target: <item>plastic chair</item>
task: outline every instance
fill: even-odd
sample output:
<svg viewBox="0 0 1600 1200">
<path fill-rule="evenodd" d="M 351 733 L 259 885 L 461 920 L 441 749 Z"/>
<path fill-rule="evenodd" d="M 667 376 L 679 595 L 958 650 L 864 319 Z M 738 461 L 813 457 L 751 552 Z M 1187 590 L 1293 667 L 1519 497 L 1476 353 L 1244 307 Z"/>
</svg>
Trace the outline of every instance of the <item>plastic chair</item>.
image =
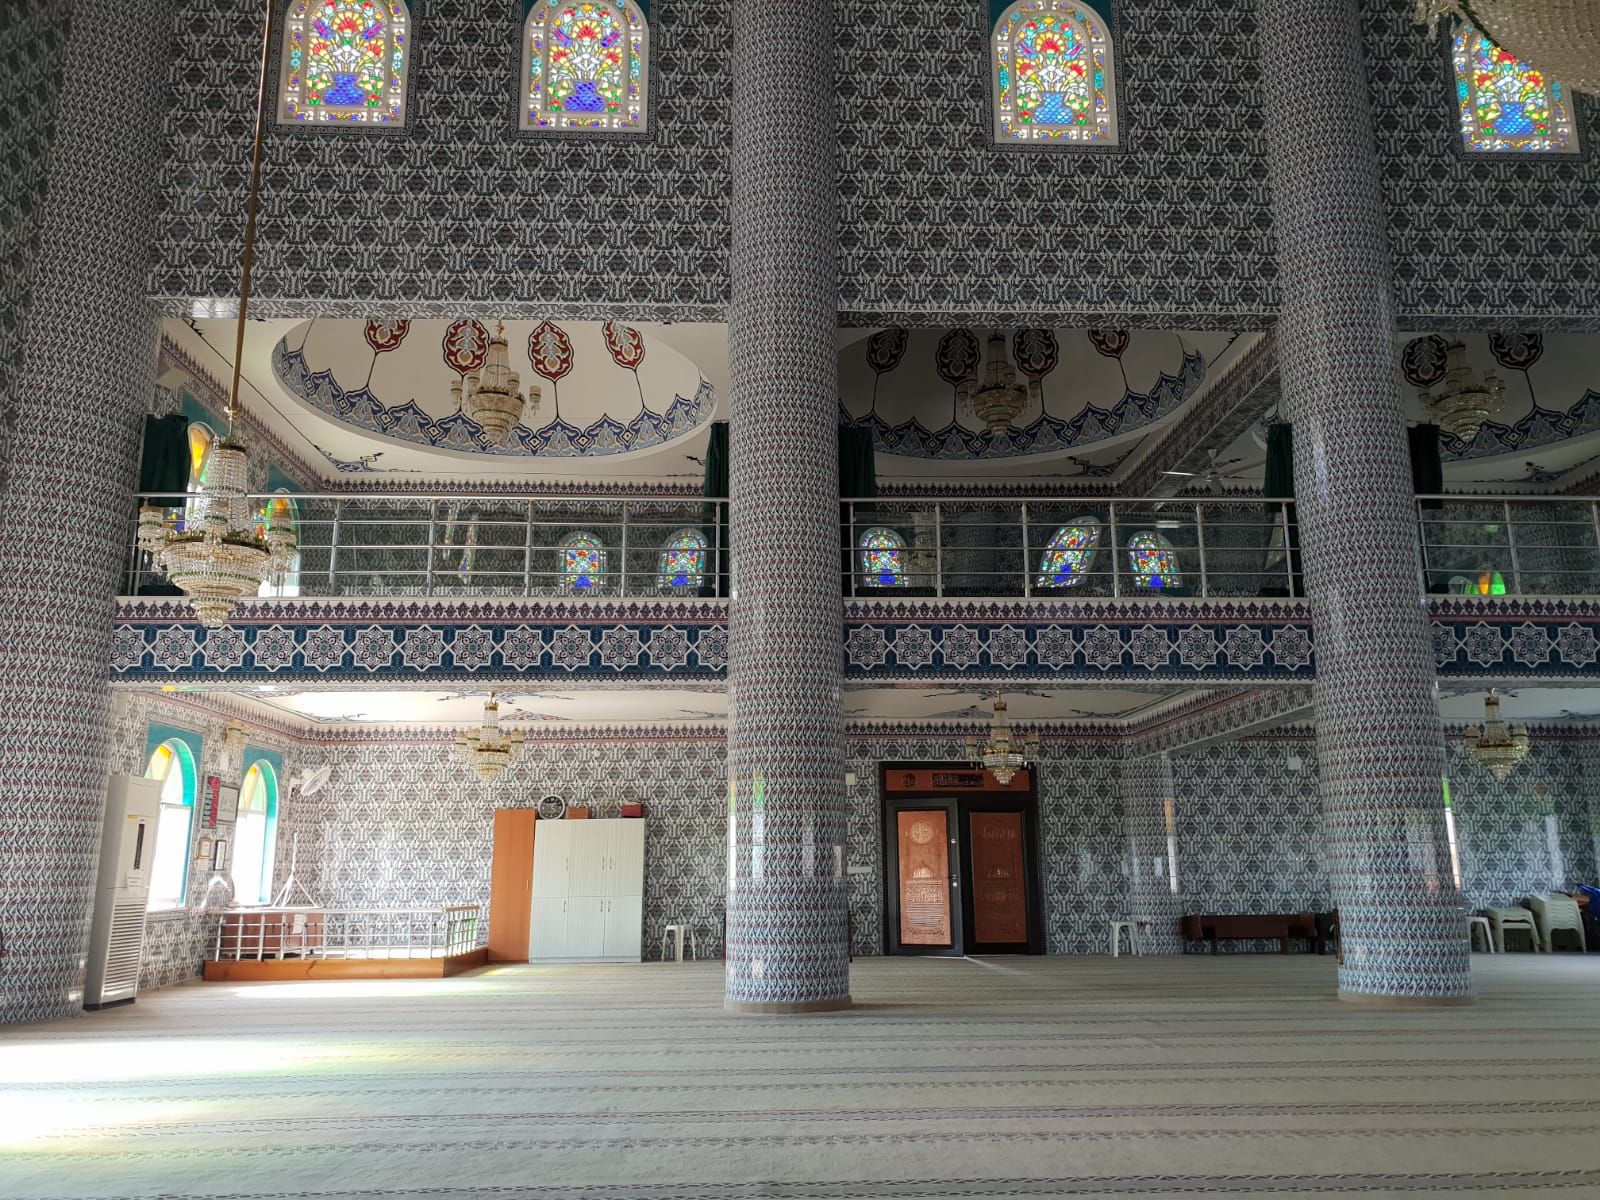
<svg viewBox="0 0 1600 1200">
<path fill-rule="evenodd" d="M 1484 952 L 1492 954 L 1496 952 L 1493 929 L 1488 918 L 1483 916 L 1474 916 L 1469 919 L 1469 941 L 1470 947 L 1473 951 L 1477 951 L 1477 936 L 1481 931 L 1484 948 Z"/>
<path fill-rule="evenodd" d="M 1530 896 L 1526 902 L 1533 915 L 1542 949 L 1546 953 L 1553 952 L 1552 935 L 1555 930 L 1569 930 L 1576 933 L 1580 950 L 1587 952 L 1586 938 L 1579 907 L 1574 899 L 1567 895 L 1558 893 Z"/>
<path fill-rule="evenodd" d="M 665 961 L 669 938 L 675 938 L 675 961 L 680 963 L 684 961 L 683 953 L 685 938 L 689 941 L 692 959 L 698 958 L 698 950 L 695 927 L 689 924 L 669 924 L 664 927 L 661 943 L 661 959 Z"/>
<path fill-rule="evenodd" d="M 1110 952 L 1112 957 L 1118 957 L 1120 953 L 1121 934 L 1126 930 L 1130 955 L 1137 956 L 1142 954 L 1140 942 L 1142 926 L 1148 925 L 1148 921 L 1111 921 L 1110 940 Z"/>
<path fill-rule="evenodd" d="M 1541 949 L 1541 939 L 1531 911 L 1521 908 L 1482 909 L 1480 915 L 1489 919 L 1494 935 L 1495 950 L 1499 953 L 1506 953 L 1505 934 L 1507 930 L 1528 932 L 1534 953 Z"/>
</svg>

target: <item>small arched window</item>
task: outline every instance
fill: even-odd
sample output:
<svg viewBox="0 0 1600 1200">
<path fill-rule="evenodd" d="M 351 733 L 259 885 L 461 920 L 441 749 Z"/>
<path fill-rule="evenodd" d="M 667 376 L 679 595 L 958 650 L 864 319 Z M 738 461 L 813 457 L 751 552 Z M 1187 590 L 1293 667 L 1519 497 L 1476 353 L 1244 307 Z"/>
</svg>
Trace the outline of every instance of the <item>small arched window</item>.
<svg viewBox="0 0 1600 1200">
<path fill-rule="evenodd" d="M 708 543 L 704 535 L 697 530 L 683 529 L 673 534 L 662 551 L 659 559 L 658 588 L 679 591 L 698 590 L 703 580 Z"/>
<path fill-rule="evenodd" d="M 1117 130 L 1113 49 L 1108 24 L 1092 6 L 1070 0 L 1018 0 L 1003 11 L 993 27 L 991 42 L 992 93 L 995 142 L 1002 144 L 1116 144 Z"/>
<path fill-rule="evenodd" d="M 160 743 L 152 753 L 144 776 L 163 782 L 160 811 L 147 905 L 149 909 L 177 908 L 184 903 L 189 871 L 193 813 L 199 777 L 192 752 L 182 740 L 175 738 Z"/>
<path fill-rule="evenodd" d="M 1128 543 L 1129 564 L 1137 586 L 1158 590 L 1171 590 L 1183 586 L 1177 562 L 1177 553 L 1165 537 L 1153 531 L 1142 531 L 1134 534 Z"/>
<path fill-rule="evenodd" d="M 875 527 L 864 532 L 859 538 L 860 570 L 863 585 L 870 587 L 897 587 L 906 584 L 905 540 L 897 531 L 884 527 Z"/>
<path fill-rule="evenodd" d="M 293 535 L 298 547 L 298 505 L 285 489 L 279 489 L 277 494 L 254 511 L 254 528 L 258 538 L 267 542 L 269 530 L 282 529 Z M 265 597 L 290 597 L 299 595 L 299 573 L 300 556 L 297 548 L 293 556 L 292 564 L 280 574 L 270 576 L 262 582 L 258 595 Z"/>
<path fill-rule="evenodd" d="M 1088 575 L 1099 544 L 1101 527 L 1095 517 L 1083 516 L 1056 531 L 1043 554 L 1036 583 L 1037 588 L 1061 588 L 1079 586 Z"/>
<path fill-rule="evenodd" d="M 265 760 L 257 760 L 246 773 L 240 789 L 238 816 L 234 831 L 234 842 L 231 872 L 235 901 L 245 904 L 269 902 L 271 898 L 278 798 L 278 782 L 273 764 Z"/>
<path fill-rule="evenodd" d="M 403 0 L 290 0 L 283 30 L 278 119 L 281 124 L 368 125 L 402 126 L 405 122 L 407 79 L 411 50 L 409 9 Z"/>
<path fill-rule="evenodd" d="M 1463 23 L 1452 37 L 1452 56 L 1461 132 L 1467 152 L 1577 152 L 1578 146 L 1570 92 L 1559 82 L 1547 79 L 1542 72 L 1521 62 L 1471 25 Z"/>
<path fill-rule="evenodd" d="M 633 0 L 532 0 L 525 23 L 523 76 L 520 125 L 523 129 L 612 133 L 637 133 L 647 131 L 649 31 L 645 11 Z"/>
<path fill-rule="evenodd" d="M 601 587 L 606 569 L 606 551 L 600 539 L 592 533 L 580 532 L 569 536 L 562 542 L 562 583 L 566 588 L 580 592 L 586 592 Z"/>
</svg>

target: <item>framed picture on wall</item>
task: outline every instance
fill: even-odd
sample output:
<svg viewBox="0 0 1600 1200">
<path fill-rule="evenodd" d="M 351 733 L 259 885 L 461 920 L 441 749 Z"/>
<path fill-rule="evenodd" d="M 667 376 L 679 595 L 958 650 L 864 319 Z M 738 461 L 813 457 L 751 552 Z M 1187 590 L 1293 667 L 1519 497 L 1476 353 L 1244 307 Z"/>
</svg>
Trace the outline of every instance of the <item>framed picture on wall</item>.
<svg viewBox="0 0 1600 1200">
<path fill-rule="evenodd" d="M 216 820 L 220 822 L 233 823 L 237 821 L 240 790 L 239 786 L 223 784 L 220 788 L 218 794 L 218 804 Z"/>
<path fill-rule="evenodd" d="M 214 849 L 214 839 L 210 838 L 200 838 L 197 843 L 195 852 L 197 858 L 204 859 L 211 859 Z"/>
<path fill-rule="evenodd" d="M 227 866 L 227 859 L 228 843 L 218 839 L 214 845 L 212 861 L 213 871 L 224 871 Z"/>
</svg>

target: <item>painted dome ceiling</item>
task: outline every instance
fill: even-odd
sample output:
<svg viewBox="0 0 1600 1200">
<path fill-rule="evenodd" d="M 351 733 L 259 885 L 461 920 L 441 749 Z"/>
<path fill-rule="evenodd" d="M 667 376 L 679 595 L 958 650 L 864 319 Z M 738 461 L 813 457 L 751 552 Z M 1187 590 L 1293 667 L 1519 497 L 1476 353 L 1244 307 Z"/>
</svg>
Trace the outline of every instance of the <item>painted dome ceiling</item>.
<svg viewBox="0 0 1600 1200">
<path fill-rule="evenodd" d="M 699 432 L 716 414 L 716 393 L 694 362 L 648 332 L 617 322 L 511 321 L 503 326 L 510 366 L 528 399 L 520 422 L 502 439 L 491 439 L 461 408 L 451 389 L 482 369 L 497 323 L 469 316 L 453 320 L 320 320 L 291 327 L 271 349 L 271 372 L 280 386 L 303 407 L 370 436 L 443 453 L 529 459 L 581 459 L 653 451 Z"/>
</svg>

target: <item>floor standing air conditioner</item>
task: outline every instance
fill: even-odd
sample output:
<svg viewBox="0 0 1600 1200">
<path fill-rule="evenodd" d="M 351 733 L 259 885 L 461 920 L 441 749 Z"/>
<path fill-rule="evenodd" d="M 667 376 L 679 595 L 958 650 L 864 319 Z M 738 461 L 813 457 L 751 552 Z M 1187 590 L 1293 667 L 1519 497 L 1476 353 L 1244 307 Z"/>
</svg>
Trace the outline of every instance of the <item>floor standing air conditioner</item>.
<svg viewBox="0 0 1600 1200">
<path fill-rule="evenodd" d="M 159 781 L 129 776 L 110 776 L 87 962 L 84 1008 L 93 1010 L 134 1001 L 140 974 L 151 870 L 156 852 L 156 838 L 163 784 Z"/>
</svg>

